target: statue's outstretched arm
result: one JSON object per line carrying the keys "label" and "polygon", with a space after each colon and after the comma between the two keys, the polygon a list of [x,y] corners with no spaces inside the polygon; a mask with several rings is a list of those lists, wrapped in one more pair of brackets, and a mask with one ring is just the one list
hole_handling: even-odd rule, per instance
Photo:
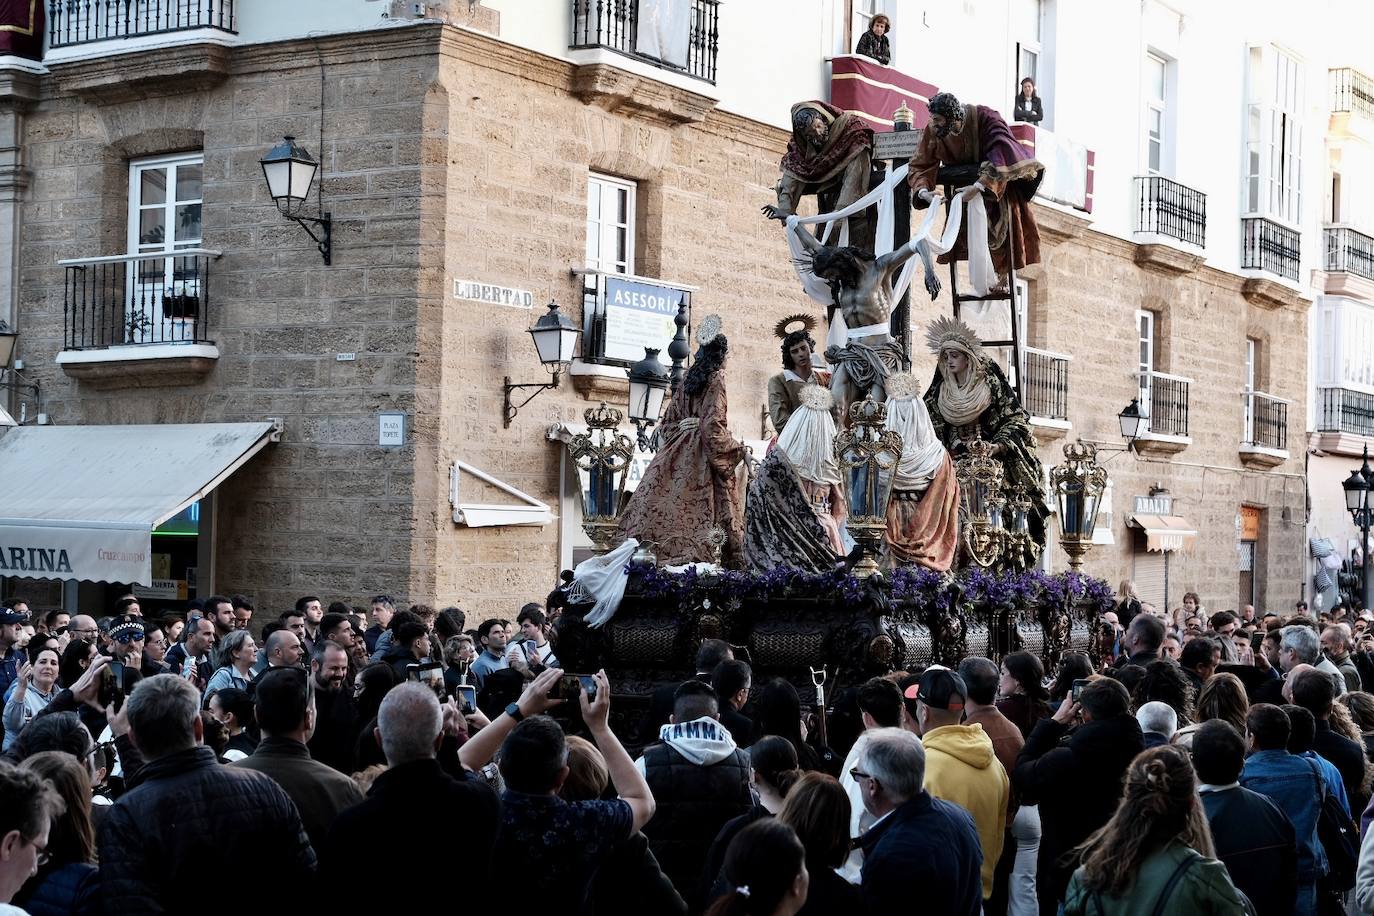
{"label": "statue's outstretched arm", "polygon": [[940,282],[935,273],[935,266],[933,257],[926,239],[918,239],[877,259],[877,267],[882,270],[885,279],[891,283],[891,276],[908,260],[915,254],[920,254],[924,269],[924,284],[932,300],[936,298],[941,288]]}

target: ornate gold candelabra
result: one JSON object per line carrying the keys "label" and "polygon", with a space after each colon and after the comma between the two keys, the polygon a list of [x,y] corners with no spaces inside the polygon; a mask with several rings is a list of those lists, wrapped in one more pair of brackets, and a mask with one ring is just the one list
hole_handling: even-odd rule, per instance
{"label": "ornate gold candelabra", "polygon": [[634,442],[619,430],[624,414],[602,402],[599,407],[586,409],[584,415],[589,431],[574,436],[568,444],[569,454],[576,466],[579,480],[579,496],[583,514],[582,527],[599,550],[609,550],[617,538],[618,520],[625,501],[625,490],[629,468],[634,456]]}
{"label": "ornate gold candelabra", "polygon": [[863,557],[854,569],[855,576],[866,577],[878,570],[877,557],[881,555],[887,532],[886,516],[894,469],[902,455],[902,438],[894,431],[885,429],[886,407],[874,400],[871,393],[863,401],[852,404],[849,410],[850,426],[838,434],[835,441],[836,455],[843,472],[849,511],[846,525],[855,541],[863,548]]}
{"label": "ornate gold candelabra", "polygon": [[1003,472],[1001,464],[993,455],[993,445],[981,439],[975,439],[967,445],[967,454],[955,463],[956,475],[959,482],[963,513],[963,546],[965,554],[973,564],[985,569],[993,567],[1001,557],[1006,546],[1002,512],[1007,502],[1002,492]]}

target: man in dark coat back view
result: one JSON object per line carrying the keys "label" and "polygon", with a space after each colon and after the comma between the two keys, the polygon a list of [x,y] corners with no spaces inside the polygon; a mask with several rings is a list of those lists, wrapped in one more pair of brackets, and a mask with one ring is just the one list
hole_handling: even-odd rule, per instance
{"label": "man in dark coat back view", "polygon": [[[678,684],[669,684],[656,689],[651,697],[649,706],[639,722],[635,736],[637,743],[645,746],[658,740],[659,731],[663,725],[667,724],[673,712],[674,698]],[[696,654],[694,680],[711,683],[713,672],[722,661],[734,659],[733,651],[728,643],[719,639],[707,639],[702,642]]]}
{"label": "man in dark coat back view", "polygon": [[123,914],[194,912],[203,916],[238,914],[243,910],[243,899],[233,894],[207,893],[207,862],[271,862],[274,906],[284,912],[303,910],[313,902],[306,897],[313,882],[316,859],[294,804],[277,783],[260,773],[219,765],[213,751],[201,745],[200,695],[194,686],[175,674],[163,674],[142,680],[125,702],[131,738],[147,761],[138,775],[140,785],[123,795],[101,819],[98,842],[100,893],[105,912]]}
{"label": "man in dark coat back view", "polygon": [[1209,822],[1217,858],[1225,864],[1234,885],[1252,901],[1259,916],[1288,916],[1295,910],[1297,886],[1297,849],[1294,825],[1270,798],[1238,784],[1245,763],[1246,741],[1232,725],[1219,719],[1203,723],[1193,737],[1191,753],[1200,784],[1199,793]]}
{"label": "man in dark coat back view", "polygon": [[[1122,795],[1124,774],[1131,761],[1144,747],[1140,727],[1130,712],[1130,698],[1124,686],[1111,678],[1097,678],[1084,687],[1077,702],[1069,695],[1054,716],[1041,719],[1027,739],[1011,778],[1023,804],[1039,803],[1042,827],[1037,874],[1037,895],[1042,916],[1055,915],[1076,864],[1060,865],[1060,859],[1110,819]],[[1154,619],[1141,614],[1135,621]],[[1076,719],[1083,723],[1069,732]]]}
{"label": "man in dark coat back view", "polygon": [[[462,912],[487,913],[492,851],[499,826],[499,802],[495,791],[474,777],[455,779],[443,771],[436,755],[448,724],[432,689],[411,681],[393,688],[381,703],[377,719],[377,736],[387,759],[388,769],[377,777],[365,801],[337,816],[320,853],[321,880],[318,887],[327,889],[325,902],[313,904],[321,911],[347,912],[390,911],[402,900],[407,913],[444,913],[454,911],[455,902],[461,899]],[[414,855],[464,877],[461,893],[447,880],[404,880],[397,875],[384,879],[357,871],[359,851],[373,850],[395,843]]]}
{"label": "man in dark coat back view", "polygon": [[636,764],[644,775],[658,809],[643,831],[662,869],[694,912],[699,908],[703,869],[713,840],[726,822],[749,811],[753,807],[748,756],[737,748],[729,730],[720,723],[718,697],[710,685],[692,679],[677,688],[671,721],[659,731],[660,743],[648,747]]}

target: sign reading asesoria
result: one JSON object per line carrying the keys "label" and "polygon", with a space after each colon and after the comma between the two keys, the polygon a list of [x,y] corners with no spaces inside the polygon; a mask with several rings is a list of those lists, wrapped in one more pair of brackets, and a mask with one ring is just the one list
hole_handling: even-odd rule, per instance
{"label": "sign reading asesoria", "polygon": [[634,363],[644,358],[646,346],[660,350],[660,360],[667,366],[670,362],[666,350],[676,331],[674,320],[680,303],[687,301],[688,291],[678,288],[606,275],[604,290],[605,338],[604,358]]}

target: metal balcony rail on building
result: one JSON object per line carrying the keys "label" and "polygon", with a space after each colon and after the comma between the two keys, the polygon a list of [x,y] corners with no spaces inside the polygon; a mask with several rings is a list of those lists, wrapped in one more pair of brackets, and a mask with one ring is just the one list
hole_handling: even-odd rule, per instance
{"label": "metal balcony rail on building", "polygon": [[1325,256],[1323,267],[1327,272],[1349,272],[1365,278],[1374,280],[1374,238],[1350,228],[1331,227],[1324,230]]}
{"label": "metal balcony rail on building", "polygon": [[1364,436],[1374,436],[1374,395],[1338,387],[1319,388],[1320,407],[1317,431],[1347,433]]}
{"label": "metal balcony rail on building", "polygon": [[193,247],[170,254],[130,254],[58,261],[64,269],[64,350],[99,349],[120,346],[184,343],[213,343],[209,336],[211,314],[210,285],[210,266],[222,253]]}
{"label": "metal balcony rail on building", "polygon": [[1242,269],[1258,269],[1294,281],[1298,280],[1300,257],[1300,238],[1297,231],[1263,218],[1242,218],[1243,254],[1241,265]]}
{"label": "metal balcony rail on building", "polygon": [[1349,112],[1362,115],[1367,118],[1374,119],[1374,79],[1359,71],[1352,68],[1338,68],[1329,70],[1329,79],[1332,112]]}
{"label": "metal balcony rail on building", "polygon": [[1069,380],[1069,362],[1073,357],[1034,348],[1024,347],[1025,369],[1021,393],[1025,407],[1033,417],[1066,421]]}
{"label": "metal balcony rail on building", "polygon": [[1206,213],[1206,194],[1161,176],[1141,176],[1136,178],[1137,206],[1136,231],[1168,236],[1199,247],[1205,247]]}
{"label": "metal balcony rail on building", "polygon": [[1142,395],[1141,404],[1148,407],[1148,432],[1157,435],[1185,437],[1189,435],[1189,398],[1191,379],[1154,371],[1141,373],[1140,384]]}
{"label": "metal balcony rail on building", "polygon": [[1243,393],[1245,428],[1244,445],[1279,450],[1287,449],[1287,417],[1289,401],[1257,391]]}
{"label": "metal balcony rail on building", "polygon": [[160,34],[198,29],[214,29],[230,33],[235,33],[234,0],[47,0],[50,48],[56,48],[106,40]]}
{"label": "metal balcony rail on building", "polygon": [[[666,69],[678,71],[712,84],[716,82],[718,41],[719,0],[692,0],[685,36],[655,35],[652,41],[640,41],[641,6],[650,0],[572,0],[573,7],[571,49],[606,48]],[[663,0],[656,0],[654,7],[666,5]]]}

